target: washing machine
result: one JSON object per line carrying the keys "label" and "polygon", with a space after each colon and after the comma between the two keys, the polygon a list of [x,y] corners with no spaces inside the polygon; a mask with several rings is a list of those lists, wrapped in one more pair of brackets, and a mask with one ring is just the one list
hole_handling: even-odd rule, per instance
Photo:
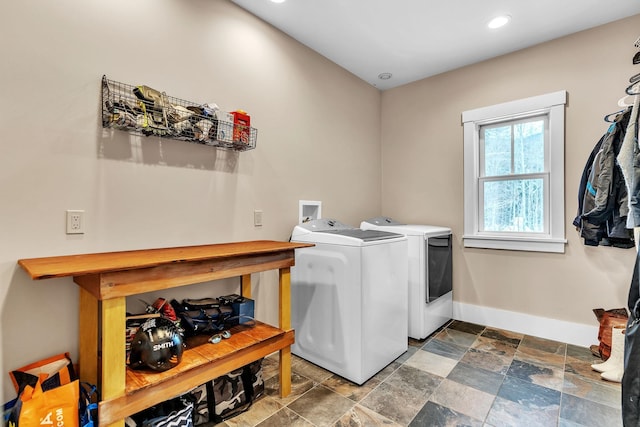
{"label": "washing machine", "polygon": [[405,235],[377,230],[363,230],[332,219],[317,219],[295,226],[290,241],[314,243],[314,247],[296,249],[296,264],[291,269],[291,320],[295,333],[295,342],[292,347],[292,353],[321,367],[359,385],[363,383],[407,351],[408,279],[408,269],[406,255],[408,240]]}
{"label": "washing machine", "polygon": [[404,224],[388,217],[375,217],[362,222],[359,228],[371,230],[379,230],[403,234],[408,237],[408,271],[409,291],[408,336],[417,339],[424,339],[450,320],[453,314],[452,269],[452,233],[450,228],[446,227],[427,225]]}

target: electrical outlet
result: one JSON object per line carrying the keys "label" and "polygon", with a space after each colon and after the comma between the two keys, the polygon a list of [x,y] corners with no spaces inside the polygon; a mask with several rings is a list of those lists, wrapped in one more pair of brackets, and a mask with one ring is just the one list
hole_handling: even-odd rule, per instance
{"label": "electrical outlet", "polygon": [[85,230],[84,215],[84,210],[66,210],[66,234],[84,234]]}
{"label": "electrical outlet", "polygon": [[254,226],[258,227],[263,225],[263,211],[261,210],[254,210]]}

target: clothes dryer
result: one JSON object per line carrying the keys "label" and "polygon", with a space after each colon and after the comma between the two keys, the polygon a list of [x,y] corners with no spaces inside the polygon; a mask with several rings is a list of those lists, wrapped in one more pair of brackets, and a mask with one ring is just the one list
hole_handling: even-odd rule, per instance
{"label": "clothes dryer", "polygon": [[360,229],[379,230],[403,234],[408,237],[408,275],[409,287],[408,336],[417,339],[424,339],[452,318],[453,312],[452,271],[452,236],[451,229],[446,227],[427,225],[404,224],[388,217],[377,217],[363,221],[360,225]]}
{"label": "clothes dryer", "polygon": [[363,383],[408,350],[407,330],[408,302],[407,261],[406,257],[407,239],[404,235],[376,230],[362,230],[331,219],[317,219],[295,226],[290,241],[314,243],[314,247],[296,249],[296,264],[291,269],[291,315],[292,325],[295,330],[295,342],[292,347],[292,353],[359,385]]}

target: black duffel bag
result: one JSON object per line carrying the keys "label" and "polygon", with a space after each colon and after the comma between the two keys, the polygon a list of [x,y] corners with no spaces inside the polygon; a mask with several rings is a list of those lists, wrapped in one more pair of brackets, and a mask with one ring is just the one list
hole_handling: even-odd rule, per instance
{"label": "black duffel bag", "polygon": [[174,309],[186,336],[215,333],[225,329],[225,324],[232,315],[233,311],[232,306],[224,304],[216,298],[202,298],[200,299],[185,299],[181,302],[174,299],[170,302]]}
{"label": "black duffel bag", "polygon": [[194,424],[198,426],[204,424],[217,424],[236,416],[250,409],[254,401],[263,395],[265,389],[262,368],[263,358],[244,366],[199,386],[190,392],[195,401],[194,418]]}
{"label": "black duffel bag", "polygon": [[195,414],[195,397],[188,393],[163,402],[148,408],[125,419],[125,427],[193,427]]}

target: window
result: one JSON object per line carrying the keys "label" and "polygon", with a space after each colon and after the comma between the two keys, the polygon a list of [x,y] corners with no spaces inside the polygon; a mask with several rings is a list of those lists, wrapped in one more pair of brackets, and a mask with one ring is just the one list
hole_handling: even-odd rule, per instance
{"label": "window", "polygon": [[468,247],[553,252],[564,252],[565,239],[564,230],[564,108],[566,101],[566,91],[553,93],[464,112],[462,118],[464,129],[464,246]]}

